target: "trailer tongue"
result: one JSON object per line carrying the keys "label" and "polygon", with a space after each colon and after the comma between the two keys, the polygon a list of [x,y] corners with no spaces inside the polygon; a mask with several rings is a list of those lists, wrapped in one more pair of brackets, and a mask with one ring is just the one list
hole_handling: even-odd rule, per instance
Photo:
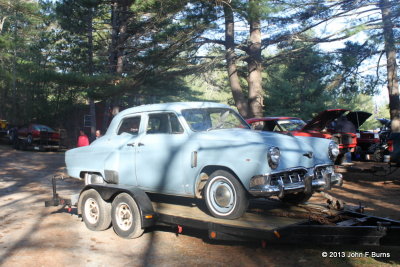
{"label": "trailer tongue", "polygon": [[[208,232],[209,239],[220,240],[227,240],[248,241],[257,240],[263,243],[294,244],[354,245],[378,245],[400,246],[400,221],[368,215],[361,213],[362,208],[346,208],[340,211],[329,209],[326,205],[310,204],[294,206],[270,199],[252,201],[248,210],[241,218],[234,220],[218,219],[207,214],[203,202],[187,198],[147,194],[137,188],[120,188],[115,185],[90,185],[82,189],[79,198],[73,196],[71,200],[60,198],[56,191],[56,177],[53,177],[53,198],[45,202],[45,206],[65,206],[70,211],[72,206],[77,206],[78,214],[82,214],[85,223],[91,230],[105,230],[96,228],[96,224],[91,224],[91,214],[101,210],[101,202],[112,203],[111,217],[113,217],[112,224],[116,233],[123,237],[134,238],[140,236],[144,229],[151,226],[164,225],[176,227],[178,233],[184,233],[185,229],[189,229]],[[93,203],[96,208],[85,212],[86,205],[82,202],[82,197],[90,190],[99,195],[99,203]],[[110,216],[110,211],[105,214],[94,214],[94,218],[105,216]],[[111,218],[103,218],[107,223]],[[119,200],[123,196],[123,201]],[[123,214],[119,218],[118,214]]]}

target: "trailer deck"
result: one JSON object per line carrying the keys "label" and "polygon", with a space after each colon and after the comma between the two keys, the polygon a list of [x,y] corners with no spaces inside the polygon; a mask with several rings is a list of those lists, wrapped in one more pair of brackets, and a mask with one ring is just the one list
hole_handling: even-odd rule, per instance
{"label": "trailer deck", "polygon": [[[256,199],[251,201],[248,211],[241,218],[233,220],[219,219],[209,215],[203,201],[189,198],[151,194],[147,194],[153,210],[151,217],[153,222],[142,226],[159,225],[177,226],[178,233],[182,233],[184,228],[195,229],[201,231],[207,231],[210,239],[246,241],[256,240],[265,243],[298,244],[351,245],[370,245],[377,246],[381,245],[400,246],[400,221],[363,214],[361,207],[348,207],[342,210],[334,210],[324,203],[309,203],[301,205],[290,205],[274,199]],[[56,206],[61,205],[69,207],[76,204],[77,200],[61,199],[56,192],[56,178],[53,178],[53,199],[45,202],[45,206]],[[98,190],[109,197],[116,192],[116,187],[95,186]],[[142,216],[149,216],[143,212]],[[112,190],[108,193],[104,191]]]}
{"label": "trailer deck", "polygon": [[191,199],[180,199],[175,197],[151,196],[152,203],[158,217],[157,224],[177,225],[179,229],[186,227],[208,231],[209,238],[227,240],[260,240],[270,243],[304,243],[336,245],[344,244],[373,245],[400,245],[400,222],[394,220],[367,215],[356,211],[360,207],[349,207],[341,211],[330,209],[324,204],[309,203],[302,205],[290,205],[272,199],[252,200],[248,212],[241,218],[234,220],[227,220],[215,218],[207,214],[200,201],[195,201]]}

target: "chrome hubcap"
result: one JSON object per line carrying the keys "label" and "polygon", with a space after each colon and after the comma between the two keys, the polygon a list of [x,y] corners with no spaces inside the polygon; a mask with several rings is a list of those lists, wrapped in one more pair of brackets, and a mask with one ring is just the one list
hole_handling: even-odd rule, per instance
{"label": "chrome hubcap", "polygon": [[227,207],[229,204],[232,197],[231,195],[231,191],[225,186],[227,185],[221,185],[219,186],[218,186],[215,192],[215,200],[218,205],[222,207]]}
{"label": "chrome hubcap", "polygon": [[236,204],[236,192],[231,182],[221,175],[220,177],[215,177],[211,184],[208,192],[208,196],[209,202],[211,206],[215,213],[222,215],[227,215],[232,212]]}

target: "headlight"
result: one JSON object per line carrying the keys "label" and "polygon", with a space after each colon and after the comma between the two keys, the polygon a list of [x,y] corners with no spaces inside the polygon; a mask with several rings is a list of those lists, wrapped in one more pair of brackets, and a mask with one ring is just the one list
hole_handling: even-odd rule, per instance
{"label": "headlight", "polygon": [[267,154],[269,166],[273,169],[276,169],[278,167],[279,163],[280,155],[280,151],[278,147],[270,147]]}
{"label": "headlight", "polygon": [[331,141],[329,145],[328,152],[329,158],[333,161],[335,161],[339,153],[339,148],[337,143],[333,141],[332,142]]}

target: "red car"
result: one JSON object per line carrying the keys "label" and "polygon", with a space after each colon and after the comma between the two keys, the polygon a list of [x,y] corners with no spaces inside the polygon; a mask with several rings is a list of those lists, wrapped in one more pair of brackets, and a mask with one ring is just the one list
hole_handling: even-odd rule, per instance
{"label": "red car", "polygon": [[[354,116],[354,112],[350,112],[345,109],[332,109],[321,112],[306,124],[302,119],[295,117],[274,117],[254,118],[246,120],[253,128],[253,129],[267,131],[276,131],[286,133],[290,133],[296,136],[305,136],[331,139],[337,142],[339,146],[340,152],[337,162],[341,162],[345,153],[354,151],[357,145],[357,136],[356,131],[358,128],[357,126],[363,124],[355,124],[354,118],[359,118]],[[343,127],[344,123],[342,122],[351,123],[352,127]],[[346,112],[347,114],[343,116]]]}
{"label": "red car", "polygon": [[60,147],[60,134],[53,129],[49,127],[44,125],[31,123],[31,124],[20,127],[17,131],[15,140],[14,145],[15,148],[24,150],[29,148],[33,148],[35,150],[50,150],[48,149],[58,150]]}

